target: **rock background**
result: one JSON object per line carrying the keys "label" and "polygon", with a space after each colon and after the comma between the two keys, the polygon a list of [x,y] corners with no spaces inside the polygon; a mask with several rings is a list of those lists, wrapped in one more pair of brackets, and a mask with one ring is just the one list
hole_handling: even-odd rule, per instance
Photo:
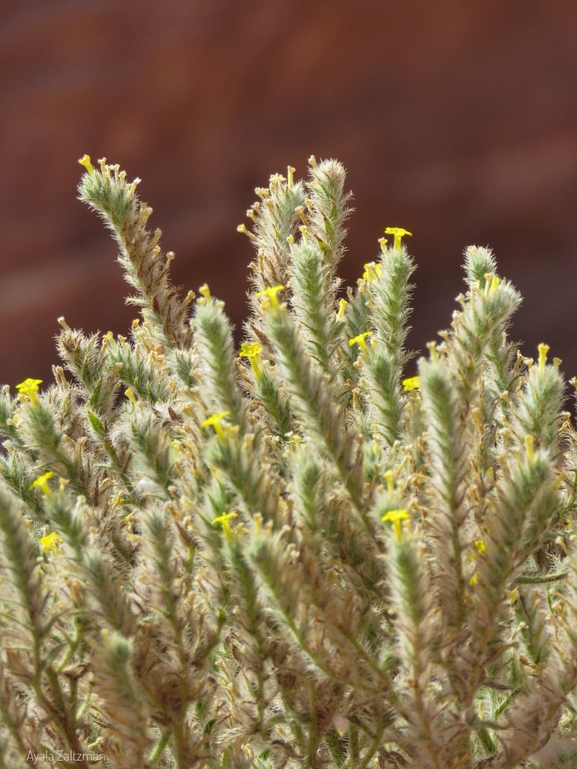
{"label": "rock background", "polygon": [[96,217],[74,199],[81,170],[76,161],[85,153],[120,163],[130,177],[141,176],[140,196],[154,207],[152,225],[162,227],[164,249],[175,251],[174,280],[196,290],[206,280],[239,324],[243,314],[246,267],[252,256],[249,240],[235,232],[254,196],[253,188],[292,163],[303,174],[308,156],[340,158],[347,167],[357,209],[350,221],[349,252],[341,274],[351,282],[378,253],[377,240],[386,224],[406,227],[415,233],[408,243],[419,265],[411,342],[419,350],[450,322],[455,297],[462,290],[461,253],[470,242],[494,247],[502,274],[512,279],[526,297],[513,332],[532,356],[539,341],[548,342],[570,376],[577,374],[577,352],[573,330],[577,316],[577,8],[573,2],[478,0],[329,0],[138,0],[3,0],[0,29],[0,261],[0,381],[14,384],[28,376],[51,381],[57,316],[88,331],[126,331],[135,312],[123,304],[125,289],[112,242]]}

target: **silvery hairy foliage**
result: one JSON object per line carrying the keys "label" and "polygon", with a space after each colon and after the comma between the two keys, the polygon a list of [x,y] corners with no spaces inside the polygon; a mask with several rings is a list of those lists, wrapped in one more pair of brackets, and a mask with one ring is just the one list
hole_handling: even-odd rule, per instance
{"label": "silvery hairy foliage", "polygon": [[498,272],[492,252],[471,246],[465,254],[465,289],[451,325],[416,363],[406,345],[414,264],[405,246],[408,231],[391,226],[355,287],[344,290],[337,274],[351,208],[341,163],[310,159],[306,181],[275,175],[247,213],[251,225],[238,227],[254,244],[247,317],[239,350],[227,314],[207,285],[185,295],[169,281],[172,254],[160,250],[160,231],[147,229],[151,211],[118,167],[84,158],[79,194],[112,231],[137,315],[127,336],[82,333],[61,319],[53,384],[30,378],[0,394],[0,523],[0,766],[109,767],[127,768],[334,769],[493,769],[577,766],[576,682],[577,672],[576,439],[565,405],[566,389],[557,358],[550,364],[544,343],[534,361],[523,357],[506,333],[521,296]]}

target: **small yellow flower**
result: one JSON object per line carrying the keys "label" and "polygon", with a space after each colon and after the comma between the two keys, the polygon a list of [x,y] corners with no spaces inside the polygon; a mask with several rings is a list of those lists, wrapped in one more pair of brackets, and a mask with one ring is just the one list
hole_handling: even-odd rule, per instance
{"label": "small yellow flower", "polygon": [[373,335],[373,331],[369,331],[358,335],[355,337],[349,340],[349,346],[354,346],[352,345],[358,344],[363,352],[367,352],[368,350],[366,341],[366,337]]}
{"label": "small yellow flower", "polygon": [[439,352],[437,351],[437,347],[436,342],[432,341],[434,342],[430,342],[426,345],[429,350],[431,358],[434,362],[439,360]]}
{"label": "small yellow flower", "polygon": [[539,371],[543,371],[545,367],[547,359],[547,354],[551,348],[547,345],[542,343],[538,346],[539,354]]}
{"label": "small yellow flower", "polygon": [[50,471],[45,473],[33,481],[29,488],[32,489],[37,487],[41,489],[46,497],[51,497],[52,492],[48,485],[48,480],[53,477],[53,472]]}
{"label": "small yellow flower", "polygon": [[365,271],[363,274],[363,280],[376,280],[382,273],[382,265],[379,263],[371,262],[364,265]]}
{"label": "small yellow flower", "polygon": [[41,538],[40,538],[39,542],[44,553],[48,553],[50,550],[54,555],[56,552],[56,548],[62,543],[62,539],[54,532],[51,533]]}
{"label": "small yellow flower", "polygon": [[384,474],[387,484],[387,488],[390,492],[394,491],[395,486],[394,483],[394,476],[393,472],[389,470]]}
{"label": "small yellow flower", "polygon": [[412,236],[412,233],[402,228],[394,227],[387,227],[385,230],[385,234],[389,234],[394,236],[394,248],[399,250],[402,246],[402,238],[405,236]]}
{"label": "small yellow flower", "polygon": [[518,589],[516,586],[514,589],[510,591],[506,591],[509,600],[509,604],[512,605],[520,598],[520,594]]}
{"label": "small yellow flower", "polygon": [[337,320],[342,320],[344,317],[346,309],[348,302],[344,299],[340,299],[339,302],[339,309],[337,313]]}
{"label": "small yellow flower", "polygon": [[28,396],[32,402],[36,403],[37,399],[36,395],[38,391],[39,387],[43,380],[27,378],[27,379],[20,383],[16,385],[16,389],[18,390],[20,395]]}
{"label": "small yellow flower", "polygon": [[392,510],[386,513],[381,519],[383,522],[390,521],[393,523],[396,538],[398,541],[402,539],[401,521],[410,519],[409,512],[405,509],[399,509],[395,510]]}
{"label": "small yellow flower", "polygon": [[253,343],[243,343],[241,346],[241,350],[239,353],[239,357],[247,357],[250,361],[251,365],[256,377],[259,379],[262,375],[262,359],[260,354],[262,350],[260,343],[257,342]]}
{"label": "small yellow flower", "polygon": [[407,392],[419,388],[419,376],[412,376],[414,377],[407,378],[402,381],[403,390]]}
{"label": "small yellow flower", "polygon": [[207,427],[211,426],[214,427],[216,433],[220,438],[224,438],[224,432],[221,423],[224,417],[228,416],[230,413],[229,411],[225,411],[213,415],[204,420],[201,426],[203,427]]}
{"label": "small yellow flower", "polygon": [[229,520],[238,517],[238,513],[223,513],[221,516],[217,517],[212,520],[212,525],[219,523],[222,524],[223,529],[226,537],[229,541],[232,540],[232,532],[230,527]]}
{"label": "small yellow flower", "polygon": [[259,297],[264,296],[265,300],[262,306],[267,307],[271,305],[273,309],[277,310],[279,306],[278,301],[278,293],[284,290],[284,285],[277,285],[263,290],[256,293],[256,296]]}
{"label": "small yellow flower", "polygon": [[486,544],[484,540],[476,540],[474,544],[479,554],[484,554],[487,552],[487,548]]}
{"label": "small yellow flower", "polygon": [[208,284],[204,283],[199,289],[199,293],[207,300],[211,300],[211,295],[210,290]]}
{"label": "small yellow flower", "polygon": [[478,583],[478,580],[476,576],[474,575],[470,578],[469,583],[472,587]]}
{"label": "small yellow flower", "polygon": [[241,350],[238,357],[243,357],[254,358],[262,352],[262,348],[258,342],[253,343],[243,343],[241,346]]}
{"label": "small yellow flower", "polygon": [[492,273],[485,273],[484,276],[485,282],[484,295],[487,296],[494,290],[498,287],[501,282],[499,278]]}
{"label": "small yellow flower", "polygon": [[90,156],[86,153],[82,158],[78,160],[78,163],[83,166],[86,170],[87,172],[91,173],[95,172],[91,162]]}

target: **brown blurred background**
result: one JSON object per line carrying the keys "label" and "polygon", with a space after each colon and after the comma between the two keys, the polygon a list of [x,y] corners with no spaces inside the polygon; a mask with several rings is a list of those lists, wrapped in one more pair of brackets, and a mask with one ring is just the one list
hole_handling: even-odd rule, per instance
{"label": "brown blurred background", "polygon": [[455,297],[462,289],[462,251],[469,243],[492,246],[503,274],[511,279],[526,297],[512,333],[532,356],[541,340],[549,343],[570,376],[577,374],[577,347],[574,343],[577,275],[577,4],[547,0],[397,0],[161,0],[3,0],[0,24],[0,261],[0,382],[16,383],[28,376],[51,381],[57,316],[84,330],[126,332],[136,309],[124,306],[125,289],[112,240],[94,215],[75,199],[80,156],[104,157],[143,179],[139,193],[154,209],[152,225],[162,227],[164,249],[175,251],[174,280],[193,290],[207,280],[238,325],[243,316],[250,242],[235,231],[259,186],[291,163],[304,174],[308,155],[339,158],[346,165],[355,200],[343,277],[352,282],[378,251],[377,241],[386,225],[404,226],[415,234],[407,241],[418,265],[411,345],[420,349],[450,322]]}

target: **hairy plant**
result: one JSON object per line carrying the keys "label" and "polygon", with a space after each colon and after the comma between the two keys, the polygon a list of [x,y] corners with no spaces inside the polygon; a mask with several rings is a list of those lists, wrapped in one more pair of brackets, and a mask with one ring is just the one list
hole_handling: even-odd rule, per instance
{"label": "hairy plant", "polygon": [[240,226],[256,246],[244,340],[237,351],[230,321],[206,285],[184,296],[168,279],[173,254],[160,250],[160,232],[146,229],[151,211],[119,168],[85,158],[79,197],[102,217],[118,242],[120,262],[140,312],[127,337],[74,331],[61,317],[57,347],[63,366],[54,368],[54,383],[44,389],[36,378],[1,390],[0,531],[0,766],[87,767],[102,761],[117,768],[198,767],[241,769],[340,768],[505,769],[533,765],[576,766],[577,729],[577,550],[573,533],[577,503],[577,437],[564,407],[565,387],[558,360],[547,361],[548,346],[540,344],[537,361],[524,358],[506,333],[521,296],[499,275],[490,250],[468,247],[465,259],[466,291],[448,329],[411,372],[406,344],[414,264],[402,241],[410,232],[388,227],[378,254],[344,298],[337,274],[350,207],[341,163],[310,159],[307,181],[274,175],[248,213],[252,227]]}

